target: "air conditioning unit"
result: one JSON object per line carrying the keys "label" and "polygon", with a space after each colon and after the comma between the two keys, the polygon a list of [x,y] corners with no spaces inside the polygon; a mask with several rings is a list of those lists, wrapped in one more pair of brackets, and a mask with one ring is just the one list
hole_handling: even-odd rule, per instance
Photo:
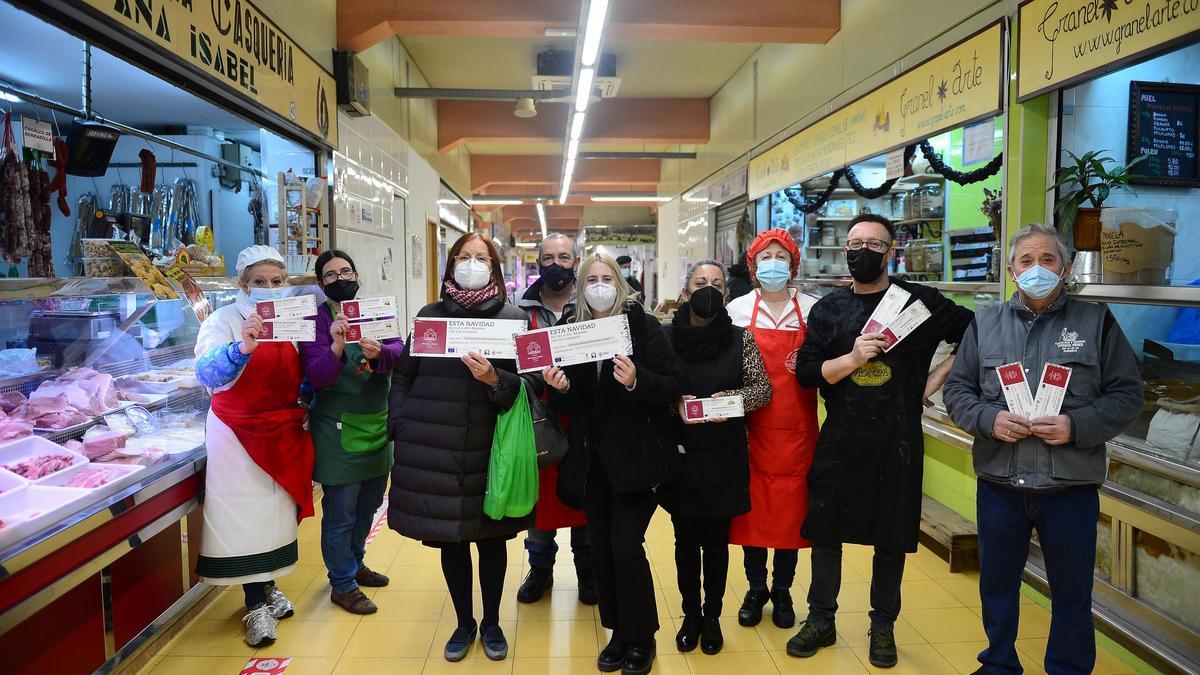
{"label": "air conditioning unit", "polygon": [[369,104],[369,71],[363,63],[354,52],[334,51],[334,64],[337,94],[337,104],[340,110],[352,117],[361,117],[370,115]]}
{"label": "air conditioning unit", "polygon": [[[561,92],[565,98],[572,90],[575,59],[574,51],[548,50],[537,54],[537,73],[532,79],[532,88],[541,91]],[[593,84],[593,94],[603,98],[616,97],[622,80],[616,76],[616,58],[614,54],[606,53],[600,56]]]}

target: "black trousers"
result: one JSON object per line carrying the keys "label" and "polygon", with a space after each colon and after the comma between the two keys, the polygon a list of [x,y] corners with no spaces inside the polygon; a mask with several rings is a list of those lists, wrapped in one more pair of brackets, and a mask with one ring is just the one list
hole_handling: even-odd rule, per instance
{"label": "black trousers", "polygon": [[[473,572],[469,541],[455,544],[443,544],[440,548],[442,569],[456,614],[459,627],[475,626],[473,611]],[[483,613],[481,627],[499,625],[499,607],[502,597],[507,561],[506,539],[494,538],[474,542],[478,551],[480,588],[482,597]]]}
{"label": "black trousers", "polygon": [[614,636],[627,643],[638,643],[650,640],[659,628],[651,568],[643,548],[645,534],[657,505],[651,492],[614,493],[601,466],[593,465],[589,471],[585,501],[602,626],[614,631]]}
{"label": "black trousers", "polygon": [[[743,546],[743,562],[747,580],[752,589],[767,589],[767,567],[768,549],[759,547]],[[798,559],[798,549],[774,549],[771,588],[790,589],[794,581]]]}
{"label": "black trousers", "polygon": [[[826,627],[833,623],[837,608],[837,597],[840,590],[842,565],[842,544],[812,545],[812,580],[808,595],[809,612],[808,621],[817,626]],[[905,554],[886,551],[875,546],[874,552],[870,596],[872,609],[869,614],[872,628],[892,629],[901,609],[901,583],[905,561]]]}
{"label": "black trousers", "polygon": [[[682,610],[686,616],[698,617],[702,616],[719,617],[723,608],[723,597],[726,587],[729,558],[728,550],[730,518],[696,518],[672,516],[675,535],[675,555],[678,585],[682,598]],[[704,600],[701,604],[701,573],[703,569]]]}

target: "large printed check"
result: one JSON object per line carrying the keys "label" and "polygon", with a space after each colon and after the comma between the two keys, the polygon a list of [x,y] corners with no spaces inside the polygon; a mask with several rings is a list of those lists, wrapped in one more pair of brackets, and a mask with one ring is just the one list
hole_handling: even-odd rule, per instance
{"label": "large printed check", "polygon": [[632,342],[627,315],[622,315],[578,323],[570,323],[520,334],[515,337],[518,372],[536,371],[551,366],[563,367],[583,363],[609,359],[618,354],[632,355]]}
{"label": "large printed check", "polygon": [[460,358],[472,351],[490,359],[514,359],[516,355],[514,347],[514,337],[526,330],[528,324],[522,320],[489,319],[481,318],[416,318],[413,322],[412,340],[409,346],[413,355],[428,357]]}

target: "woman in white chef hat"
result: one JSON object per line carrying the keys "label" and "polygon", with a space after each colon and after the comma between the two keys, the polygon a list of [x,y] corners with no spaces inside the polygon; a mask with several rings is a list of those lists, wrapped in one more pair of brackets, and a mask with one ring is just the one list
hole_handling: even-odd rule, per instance
{"label": "woman in white chef hat", "polygon": [[270,246],[254,245],[241,251],[236,264],[240,289],[236,302],[215,310],[201,325],[195,351],[197,377],[213,394],[206,427],[207,466],[203,537],[197,569],[198,576],[212,585],[243,585],[247,605],[245,641],[253,647],[273,643],[277,621],[294,614],[293,605],[273,581],[291,572],[298,559],[297,526],[301,519],[313,515],[312,476],[314,457],[311,437],[303,428],[305,413],[298,403],[303,372],[297,348],[292,342],[258,341],[264,320],[254,311],[257,302],[290,296],[283,257]]}

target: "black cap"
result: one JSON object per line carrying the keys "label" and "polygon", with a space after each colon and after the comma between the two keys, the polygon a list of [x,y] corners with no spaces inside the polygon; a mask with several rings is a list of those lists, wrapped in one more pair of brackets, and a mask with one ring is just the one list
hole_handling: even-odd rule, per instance
{"label": "black cap", "polygon": [[616,258],[616,264],[620,265],[632,264],[632,258],[627,255],[623,255]]}

